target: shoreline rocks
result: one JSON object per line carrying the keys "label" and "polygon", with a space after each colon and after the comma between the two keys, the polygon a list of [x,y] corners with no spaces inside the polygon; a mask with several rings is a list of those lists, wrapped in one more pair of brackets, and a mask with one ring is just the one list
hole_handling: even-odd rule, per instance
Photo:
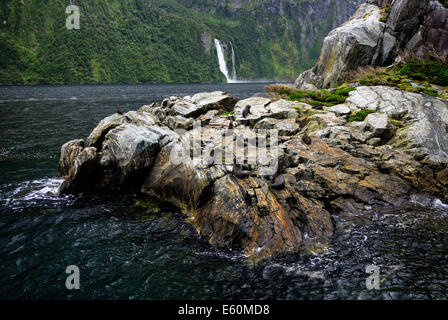
{"label": "shoreline rocks", "polygon": [[[402,91],[386,86],[356,86],[343,104],[320,109],[303,103],[257,96],[239,101],[221,91],[202,93],[182,98],[174,96],[125,114],[115,114],[102,120],[87,139],[70,141],[62,146],[59,173],[66,178],[60,191],[67,193],[98,192],[140,192],[172,204],[181,210],[200,236],[214,246],[242,248],[253,259],[300,251],[316,242],[328,242],[333,235],[338,214],[345,217],[369,215],[368,211],[389,212],[415,205],[412,199],[425,193],[448,203],[448,100]],[[368,0],[348,22],[331,32],[325,40],[319,61],[313,69],[303,73],[296,82],[296,88],[314,89],[336,85],[347,72],[363,66],[377,66],[391,64],[404,47],[418,55],[432,51],[446,58],[445,47],[435,42],[448,43],[445,32],[448,12],[439,2],[425,0]]]}
{"label": "shoreline rocks", "polygon": [[[407,206],[413,194],[427,193],[448,202],[448,131],[448,101],[379,86],[356,88],[344,104],[325,110],[315,110],[309,105],[282,100],[273,101],[266,98],[251,98],[240,101],[223,93],[203,93],[187,98],[172,97],[165,100],[122,115],[115,114],[102,120],[86,140],[75,140],[62,145],[59,172],[66,179],[60,190],[65,193],[138,191],[172,204],[181,210],[200,236],[214,246],[243,248],[250,257],[259,258],[302,250],[309,242],[328,241],[334,233],[334,216],[340,214],[350,215],[367,206],[379,211],[385,208]],[[240,178],[234,174],[235,159],[241,159],[250,148],[258,145],[253,142],[266,141],[267,152],[240,164],[241,170],[250,174]],[[193,126],[179,132],[170,117],[178,117],[184,108],[194,111],[182,114],[195,116],[183,118],[190,124],[205,118],[200,127]],[[349,115],[364,109],[376,110],[363,121],[348,123]],[[284,188],[272,188],[270,179],[275,175],[281,175],[284,180]],[[246,105],[252,105],[246,120],[241,114]],[[233,129],[227,129],[231,120],[235,120]],[[197,142],[196,148],[190,149],[192,140]],[[221,161],[227,156],[231,162]],[[228,152],[227,146],[235,147]]]}

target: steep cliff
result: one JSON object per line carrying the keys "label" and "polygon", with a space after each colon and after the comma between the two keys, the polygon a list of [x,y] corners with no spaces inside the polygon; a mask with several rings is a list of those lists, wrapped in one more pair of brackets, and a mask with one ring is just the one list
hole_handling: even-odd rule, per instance
{"label": "steep cliff", "polygon": [[234,23],[234,30],[223,38],[228,44],[232,43],[237,53],[236,59],[238,74],[243,78],[261,78],[286,80],[295,77],[294,70],[304,70],[312,66],[318,58],[323,38],[331,29],[335,28],[348,19],[348,18],[364,0],[341,1],[337,0],[314,0],[310,1],[266,0],[251,1],[229,0],[208,0],[204,1],[192,0],[177,0],[188,8]]}
{"label": "steep cliff", "polygon": [[422,59],[434,58],[444,61],[448,58],[448,11],[441,2],[426,0],[369,0],[359,8],[349,21],[334,30],[325,38],[321,54],[317,64],[312,69],[301,74],[296,81],[296,88],[307,88],[311,84],[320,88],[338,85],[347,73],[363,66],[387,66],[394,62],[399,55],[404,52]]}
{"label": "steep cliff", "polygon": [[67,2],[61,0],[39,1],[35,0],[23,1],[4,0],[0,5],[0,83],[5,84],[149,82],[207,82],[226,81],[220,70],[213,38],[219,38],[224,46],[229,69],[233,68],[230,57],[232,46],[235,52],[235,67],[239,78],[291,80],[300,72],[312,66],[318,58],[323,38],[328,32],[346,20],[363,0],[303,0],[299,1],[249,0],[210,1],[176,0],[79,0],[74,3],[80,7],[81,30],[67,30],[65,26]]}

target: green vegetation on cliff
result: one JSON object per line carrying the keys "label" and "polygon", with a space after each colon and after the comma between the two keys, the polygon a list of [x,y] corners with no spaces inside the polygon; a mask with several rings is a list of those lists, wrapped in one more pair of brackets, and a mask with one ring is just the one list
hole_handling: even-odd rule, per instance
{"label": "green vegetation on cliff", "polygon": [[368,109],[366,109],[358,112],[354,115],[349,118],[348,120],[349,124],[350,122],[363,121],[367,118],[368,115],[376,112],[376,111]]}
{"label": "green vegetation on cliff", "polygon": [[26,2],[3,1],[0,21],[5,21],[0,37],[1,63],[0,83],[32,84],[39,83],[79,83],[142,82],[186,82],[217,81],[222,80],[214,56],[205,54],[202,43],[190,41],[200,34],[203,26],[191,19],[180,19],[177,15],[161,8],[150,10],[149,2],[128,0],[117,1],[101,0],[78,1],[81,13],[81,30],[67,30],[65,26],[67,2],[62,0],[42,1],[31,1]]}
{"label": "green vegetation on cliff", "polygon": [[353,73],[347,78],[347,82],[357,82],[361,85],[373,86],[378,85],[384,85],[396,87],[405,91],[417,93],[423,93],[432,96],[444,98],[448,98],[448,67],[445,63],[434,61],[412,60],[400,65],[395,65],[385,68],[374,68],[370,67],[358,69],[358,71]]}
{"label": "green vegetation on cliff", "polygon": [[298,0],[294,1],[278,0],[248,1],[226,0],[210,1],[188,0],[77,0],[75,4],[80,7],[81,30],[67,30],[65,26],[67,1],[57,0],[4,0],[0,5],[0,84],[85,83],[189,82],[217,82],[226,80],[219,70],[213,38],[221,39],[226,48],[226,56],[231,71],[230,47],[234,47],[238,77],[244,79],[264,79],[293,80],[299,72],[312,66],[318,57],[323,38],[332,28],[345,21],[356,8],[356,3],[339,0]]}
{"label": "green vegetation on cliff", "polygon": [[323,106],[332,106],[344,103],[348,97],[350,92],[357,89],[344,87],[328,90],[323,89],[314,91],[301,90],[285,85],[276,85],[271,85],[266,87],[266,91],[274,98],[282,98],[291,101],[296,101],[306,103],[312,106],[322,107]]}

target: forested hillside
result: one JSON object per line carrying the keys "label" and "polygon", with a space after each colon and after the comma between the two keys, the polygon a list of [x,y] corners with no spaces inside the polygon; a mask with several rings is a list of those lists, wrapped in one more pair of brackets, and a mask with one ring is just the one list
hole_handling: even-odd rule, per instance
{"label": "forested hillside", "polygon": [[[330,30],[347,19],[362,0],[170,0],[79,0],[73,1],[51,0],[2,0],[0,7],[0,84],[80,83],[194,82],[217,82],[226,80],[219,69],[213,38],[221,39],[226,49],[227,61],[231,69],[230,47],[234,47],[237,76],[241,79],[263,79],[292,80],[300,72],[312,66],[318,57],[323,38]],[[80,30],[67,30],[64,24],[68,15],[65,11],[70,3],[80,6]]]}

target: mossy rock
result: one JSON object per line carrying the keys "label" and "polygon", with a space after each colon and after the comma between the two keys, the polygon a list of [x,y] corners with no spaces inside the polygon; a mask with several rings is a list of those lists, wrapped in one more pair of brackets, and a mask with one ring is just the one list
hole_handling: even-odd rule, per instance
{"label": "mossy rock", "polygon": [[313,91],[301,90],[286,86],[278,85],[272,85],[274,86],[267,87],[266,91],[272,95],[278,97],[291,101],[296,101],[308,104],[313,106],[320,107],[328,106],[329,107],[340,104],[344,103],[348,97],[350,92],[357,89],[346,86],[335,88],[328,90],[321,90]]}
{"label": "mossy rock", "polygon": [[[443,86],[443,87],[448,85],[448,66],[442,63],[433,61],[410,61],[401,66],[398,65],[384,69],[377,70],[373,70],[369,73],[364,75],[360,78],[351,80],[358,83],[363,86],[372,86],[383,85],[395,87],[401,90],[414,93],[422,93],[430,96],[448,99],[448,91],[444,90],[434,90],[433,85]],[[418,83],[420,86],[413,86],[412,82]]]}
{"label": "mossy rock", "polygon": [[435,84],[444,86],[448,86],[448,66],[442,63],[433,61],[412,61],[405,63],[398,72],[398,74],[403,75],[415,80],[426,81]]}
{"label": "mossy rock", "polygon": [[160,213],[161,210],[159,206],[160,205],[158,201],[153,198],[146,198],[142,199],[136,200],[134,206],[137,207],[145,209],[148,211],[153,213],[154,214]]}
{"label": "mossy rock", "polygon": [[355,114],[356,115],[351,116],[348,120],[349,123],[359,121],[364,121],[367,117],[368,115],[376,112],[376,111],[368,109],[367,109],[360,111]]}
{"label": "mossy rock", "polygon": [[226,113],[221,114],[221,116],[226,117],[232,115],[234,115],[235,111],[233,109],[233,111]]}
{"label": "mossy rock", "polygon": [[402,121],[394,119],[389,119],[389,120],[392,124],[393,125],[398,128],[402,128],[405,127],[405,123]]}

